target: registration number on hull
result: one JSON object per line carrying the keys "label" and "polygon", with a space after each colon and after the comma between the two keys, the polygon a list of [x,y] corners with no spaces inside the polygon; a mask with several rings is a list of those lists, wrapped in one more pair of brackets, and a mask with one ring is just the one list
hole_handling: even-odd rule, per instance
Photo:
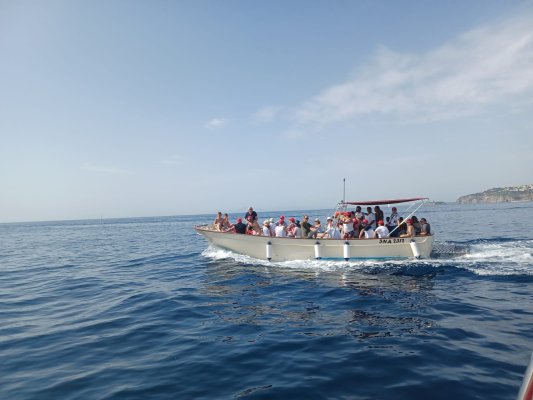
{"label": "registration number on hull", "polygon": [[404,243],[404,240],[406,239],[400,238],[392,238],[388,239],[389,238],[385,239],[379,239],[379,244],[389,244]]}

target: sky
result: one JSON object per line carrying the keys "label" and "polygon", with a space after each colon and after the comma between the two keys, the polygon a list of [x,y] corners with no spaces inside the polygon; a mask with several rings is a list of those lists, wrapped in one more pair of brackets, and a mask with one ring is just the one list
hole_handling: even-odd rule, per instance
{"label": "sky", "polygon": [[436,201],[455,201],[458,197],[492,188],[533,183],[533,1],[504,0],[429,1],[315,1],[93,0],[0,0],[0,222],[156,216],[246,211],[249,205],[260,211],[334,208],[343,195],[343,177],[346,181],[346,201],[424,196]]}

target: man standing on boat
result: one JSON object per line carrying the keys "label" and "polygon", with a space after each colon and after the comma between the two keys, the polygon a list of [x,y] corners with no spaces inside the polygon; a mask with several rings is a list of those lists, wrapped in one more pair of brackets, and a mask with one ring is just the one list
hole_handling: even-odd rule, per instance
{"label": "man standing on boat", "polygon": [[398,224],[399,215],[396,207],[392,207],[392,211],[391,215],[389,219],[387,229],[388,227],[389,231],[395,228]]}
{"label": "man standing on boat", "polygon": [[381,220],[382,221],[385,219],[384,214],[380,207],[376,205],[374,208],[375,224],[376,229],[378,225],[377,222]]}
{"label": "man standing on boat", "polygon": [[367,207],[366,219],[369,226],[374,226],[376,221],[374,213],[373,214],[372,209],[371,207]]}
{"label": "man standing on boat", "polygon": [[251,216],[253,221],[257,221],[258,217],[257,213],[253,210],[253,207],[249,207],[249,209],[247,213],[246,213],[244,218],[245,220],[249,220],[250,215]]}
{"label": "man standing on boat", "polygon": [[303,238],[307,238],[309,234],[311,229],[311,225],[309,222],[309,216],[305,215],[304,214],[303,221],[302,223],[301,221],[301,233]]}

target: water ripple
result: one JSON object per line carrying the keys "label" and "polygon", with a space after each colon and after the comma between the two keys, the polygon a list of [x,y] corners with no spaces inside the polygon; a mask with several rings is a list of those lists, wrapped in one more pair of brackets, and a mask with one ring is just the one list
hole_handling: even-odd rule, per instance
{"label": "water ripple", "polygon": [[[211,221],[211,216],[148,218],[144,219],[60,222],[0,225],[0,398],[11,399],[212,399],[216,398],[285,399],[289,398],[416,399],[482,398],[496,400],[515,397],[531,350],[533,312],[532,239],[510,239],[512,234],[489,237],[480,229],[476,239],[469,227],[468,254],[427,260],[339,262],[319,261],[269,263],[215,249],[205,250],[205,242],[191,230],[191,224]],[[519,208],[500,213],[508,217],[525,209]],[[463,208],[448,210],[467,217]],[[432,213],[432,222],[440,217]]]}

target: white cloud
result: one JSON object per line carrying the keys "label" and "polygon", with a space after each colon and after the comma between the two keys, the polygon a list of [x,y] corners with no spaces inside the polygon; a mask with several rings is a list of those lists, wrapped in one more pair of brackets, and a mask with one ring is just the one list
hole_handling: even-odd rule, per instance
{"label": "white cloud", "polygon": [[226,125],[229,121],[227,119],[221,118],[213,118],[205,124],[205,127],[209,129],[216,129],[221,128]]}
{"label": "white cloud", "polygon": [[281,108],[276,106],[266,106],[258,110],[252,115],[252,119],[257,123],[265,123],[270,122],[275,119],[275,118],[278,114],[280,112]]}
{"label": "white cloud", "polygon": [[405,121],[423,121],[448,119],[485,112],[491,107],[500,105],[510,111],[524,104],[530,105],[533,88],[533,17],[529,14],[491,26],[484,26],[468,32],[436,49],[423,54],[403,54],[384,48],[378,49],[373,59],[350,80],[326,89],[300,106],[294,113],[294,119],[300,124],[313,124],[320,127],[330,123],[348,121],[364,114],[377,113],[394,115]]}
{"label": "white cloud", "polygon": [[84,164],[79,168],[86,171],[102,173],[116,175],[121,175],[130,174],[131,172],[127,170],[122,169],[112,166],[97,165],[91,164]]}

